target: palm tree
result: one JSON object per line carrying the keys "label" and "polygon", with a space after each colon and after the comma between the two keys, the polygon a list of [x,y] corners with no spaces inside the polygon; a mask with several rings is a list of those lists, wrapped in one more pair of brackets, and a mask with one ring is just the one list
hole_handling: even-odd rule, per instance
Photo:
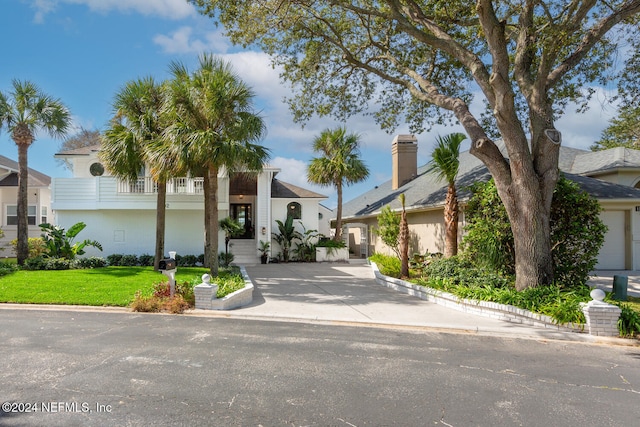
{"label": "palm tree", "polygon": [[128,82],[116,95],[113,103],[114,115],[111,125],[102,138],[100,157],[112,174],[121,179],[131,181],[137,181],[139,173],[148,163],[151,167],[151,175],[157,185],[156,222],[156,237],[154,261],[154,266],[157,270],[159,262],[164,257],[164,245],[166,214],[166,182],[169,177],[168,165],[159,162],[159,157],[151,161],[153,149],[159,144],[166,125],[166,119],[163,115],[164,94],[162,85],[155,82],[153,78],[148,77]]}
{"label": "palm tree", "polygon": [[17,245],[16,252],[18,264],[23,265],[29,254],[28,243],[28,149],[32,144],[38,131],[43,130],[54,138],[64,137],[71,124],[71,116],[69,111],[60,100],[55,99],[44,93],[34,83],[14,79],[12,83],[13,89],[7,96],[0,91],[0,129],[4,127],[10,134],[18,149],[19,174],[18,183],[17,214]]}
{"label": "palm tree", "polygon": [[185,168],[193,172],[204,171],[205,215],[205,264],[209,266],[212,277],[218,274],[218,184],[218,173],[223,172],[230,174],[237,171],[261,171],[264,163],[268,158],[268,150],[255,142],[263,137],[266,129],[263,119],[253,111],[254,92],[234,73],[230,65],[221,59],[209,54],[200,55],[198,69],[191,73],[184,65],[178,62],[171,63],[170,68],[173,78],[169,84],[168,106],[174,118],[166,133],[168,140],[161,153],[179,168]]}
{"label": "palm tree", "polygon": [[458,214],[459,210],[455,182],[459,168],[459,154],[461,142],[467,138],[463,133],[453,133],[443,137],[438,136],[435,147],[432,152],[427,171],[435,173],[439,180],[443,180],[447,182],[448,186],[444,212],[445,234],[445,247],[444,256],[448,258],[457,254],[458,238]]}
{"label": "palm tree", "polygon": [[325,129],[319,136],[314,139],[313,146],[314,152],[321,153],[322,157],[312,158],[307,170],[308,181],[323,186],[335,186],[337,193],[336,228],[334,240],[339,242],[342,237],[342,208],[343,186],[363,181],[369,176],[369,170],[359,156],[359,145],[360,139],[358,135],[353,133],[347,135],[345,127],[339,127],[335,129]]}

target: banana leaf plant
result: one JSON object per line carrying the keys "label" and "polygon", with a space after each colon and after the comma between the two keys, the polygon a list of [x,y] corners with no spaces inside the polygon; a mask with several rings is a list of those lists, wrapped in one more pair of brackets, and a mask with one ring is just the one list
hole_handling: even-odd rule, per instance
{"label": "banana leaf plant", "polygon": [[39,225],[42,231],[42,237],[45,243],[47,256],[53,258],[58,258],[75,259],[77,256],[85,254],[84,248],[88,246],[94,247],[102,251],[102,247],[100,243],[94,240],[85,239],[84,241],[72,243],[76,237],[87,225],[83,222],[78,222],[66,230],[62,227],[54,225],[48,223],[44,223]]}

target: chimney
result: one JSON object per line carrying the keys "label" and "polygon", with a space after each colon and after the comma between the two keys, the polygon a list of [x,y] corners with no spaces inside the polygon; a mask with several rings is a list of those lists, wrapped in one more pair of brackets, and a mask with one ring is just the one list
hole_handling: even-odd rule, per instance
{"label": "chimney", "polygon": [[392,146],[392,189],[395,190],[413,179],[417,176],[417,138],[413,135],[398,135],[393,139]]}

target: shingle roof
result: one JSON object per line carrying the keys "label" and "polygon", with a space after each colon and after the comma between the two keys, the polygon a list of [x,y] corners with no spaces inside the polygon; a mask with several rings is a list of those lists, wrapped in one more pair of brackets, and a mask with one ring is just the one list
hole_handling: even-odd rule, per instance
{"label": "shingle roof", "polygon": [[[17,175],[19,171],[19,163],[4,156],[0,155],[0,168],[3,168],[9,171],[10,173],[0,181],[0,186],[17,186]],[[46,187],[50,185],[51,179],[49,176],[34,169],[28,168],[29,173],[28,186],[33,187]]]}
{"label": "shingle roof", "polygon": [[96,144],[90,146],[82,147],[75,149],[68,150],[61,152],[55,154],[55,157],[60,157],[80,155],[84,155],[86,156],[99,151],[100,149],[100,144]]}
{"label": "shingle roof", "polygon": [[[405,205],[407,210],[436,208],[444,205],[447,191],[446,183],[438,180],[434,174],[426,173],[426,165],[419,168],[417,177],[396,190],[391,190],[391,180],[377,186],[373,189],[349,201],[343,205],[343,219],[377,214],[383,206],[390,205],[393,210],[401,208],[398,197],[401,193],[405,193]],[[619,153],[607,153],[603,157],[603,151],[593,153],[583,150],[567,147],[561,147],[559,163],[560,168],[570,180],[575,181],[582,189],[598,199],[640,199],[640,189],[607,182],[577,174],[589,172],[583,168],[583,162],[591,157],[583,157],[587,154],[594,154],[594,158],[601,157],[619,159]],[[490,175],[486,167],[478,158],[466,151],[459,154],[460,166],[456,184],[458,199],[462,201],[468,200],[471,194],[468,187],[475,182],[488,180]],[[640,167],[640,151],[626,156],[626,166]]]}
{"label": "shingle roof", "polygon": [[272,180],[271,188],[272,198],[319,198],[326,199],[327,197],[318,193],[296,186],[292,184],[288,183],[275,179]]}

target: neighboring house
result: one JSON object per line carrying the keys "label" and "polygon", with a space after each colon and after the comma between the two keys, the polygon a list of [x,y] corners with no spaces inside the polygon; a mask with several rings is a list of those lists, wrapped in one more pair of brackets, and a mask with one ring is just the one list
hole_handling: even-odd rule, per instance
{"label": "neighboring house", "polygon": [[[392,142],[392,179],[344,204],[343,209],[343,218],[349,231],[350,250],[365,257],[374,252],[391,253],[375,234],[374,229],[377,225],[377,216],[383,206],[390,205],[395,211],[400,209],[398,195],[405,193],[410,233],[410,253],[444,252],[444,231],[443,208],[447,190],[446,183],[438,180],[434,174],[426,173],[427,166],[417,167],[417,139],[412,135],[397,135]],[[578,183],[581,188],[597,198],[603,210],[600,216],[609,229],[598,258],[597,269],[623,270],[640,268],[640,150],[617,148],[594,152],[572,148],[560,147],[559,166],[567,178]],[[471,195],[467,188],[472,183],[490,178],[488,171],[481,161],[467,151],[460,154],[460,169],[456,183],[461,209],[459,229],[461,239],[465,223],[464,205]]]}
{"label": "neighboring house", "polygon": [[[88,225],[79,237],[96,240],[103,245],[103,253],[89,247],[86,255],[133,254],[153,254],[155,245],[156,203],[156,184],[142,170],[137,182],[123,182],[110,175],[101,164],[97,154],[101,148],[97,145],[58,153],[54,156],[69,161],[73,171],[73,178],[54,178],[52,184],[52,206],[57,224],[66,228],[81,220]],[[296,228],[301,232],[305,229],[318,229],[320,203],[326,196],[274,179],[280,169],[265,166],[262,172],[229,177],[223,170],[219,175],[218,207],[220,220],[230,215],[245,226],[245,234],[231,240],[230,251],[238,264],[259,262],[259,240],[271,240],[272,256],[276,256],[280,249],[271,234],[278,230],[275,220],[284,221],[289,214],[294,216]],[[200,255],[204,250],[204,216],[203,179],[199,177],[172,178],[167,184],[165,251],[175,250],[179,254]],[[224,232],[219,232],[219,251],[224,251]]]}
{"label": "neighboring house", "polygon": [[[2,209],[2,229],[5,235],[0,241],[0,247],[5,249],[0,253],[1,257],[14,257],[15,253],[9,243],[12,240],[17,238],[17,204],[19,167],[18,163],[6,157],[0,155],[0,202]],[[41,231],[38,225],[51,220],[50,195],[50,188],[51,178],[44,174],[33,169],[29,168],[28,187],[28,231],[29,237],[40,237]]]}

